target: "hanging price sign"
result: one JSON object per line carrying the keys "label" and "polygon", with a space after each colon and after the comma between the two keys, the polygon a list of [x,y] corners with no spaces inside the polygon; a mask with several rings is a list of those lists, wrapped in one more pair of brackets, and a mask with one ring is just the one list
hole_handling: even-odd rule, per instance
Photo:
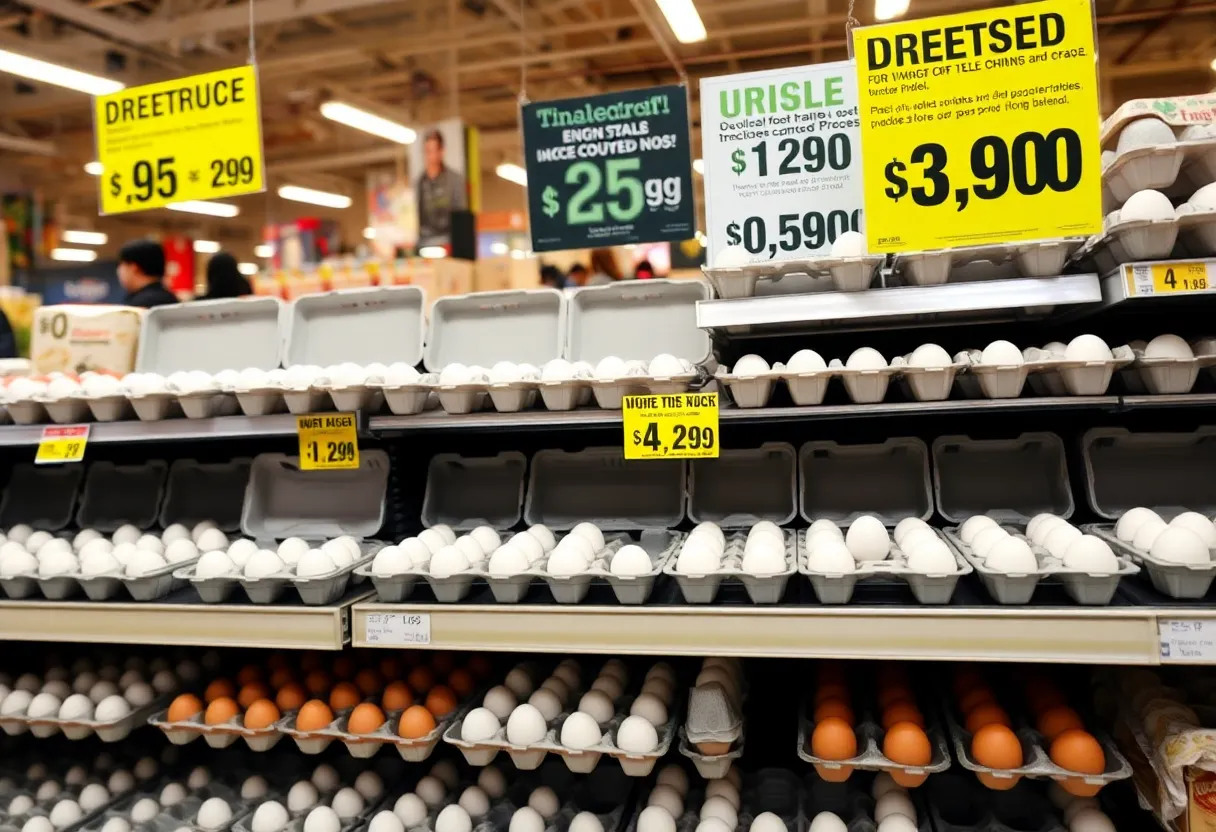
{"label": "hanging price sign", "polygon": [[717,393],[687,393],[681,394],[625,396],[622,403],[625,459],[702,458],[719,456],[719,414]]}
{"label": "hanging price sign", "polygon": [[1102,228],[1098,93],[1092,12],[1089,0],[1044,0],[1040,2],[860,28],[854,31],[860,104],[867,242],[871,252],[899,252],[1093,234]]}
{"label": "hanging price sign", "polygon": [[255,67],[245,66],[125,90],[94,99],[97,157],[104,169],[99,179],[101,214],[113,214],[164,207],[170,203],[221,198],[264,191],[264,169],[258,82]]}
{"label": "hanging price sign", "polygon": [[299,444],[300,470],[334,470],[359,468],[357,421],[355,413],[301,415],[297,417],[297,429]]}
{"label": "hanging price sign", "polygon": [[839,234],[862,227],[862,186],[856,73],[852,62],[839,62],[703,79],[700,86],[708,245],[707,262],[712,265],[725,246],[741,246],[754,262],[801,259],[827,254]]}

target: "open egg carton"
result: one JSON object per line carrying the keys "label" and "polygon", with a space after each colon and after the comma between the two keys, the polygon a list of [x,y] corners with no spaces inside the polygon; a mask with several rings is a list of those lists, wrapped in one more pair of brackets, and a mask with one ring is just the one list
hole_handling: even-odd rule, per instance
{"label": "open egg carton", "polygon": [[1040,278],[1060,275],[1069,259],[1085,242],[1085,237],[1064,237],[1024,243],[1015,243],[973,246],[905,253],[894,255],[892,269],[907,283],[918,286],[939,285],[951,281],[960,283],[959,276],[967,274],[962,267],[974,264],[989,264],[993,266],[1012,266],[1019,277]]}
{"label": "open egg carton", "polygon": [[1091,260],[1099,272],[1108,273],[1127,263],[1162,260],[1177,257],[1209,258],[1216,254],[1216,182],[1197,189],[1176,206],[1169,197],[1157,190],[1148,189],[1135,192],[1121,208],[1112,211],[1105,216],[1103,231],[1089,238],[1076,255],[1077,260]]}
{"label": "open egg carton", "polygon": [[[501,832],[510,828],[514,818],[521,812],[518,828],[526,815],[533,823],[539,818],[545,832],[564,832],[581,829],[581,824],[593,818],[604,832],[623,832],[631,815],[629,801],[635,782],[615,767],[601,767],[584,777],[575,778],[565,767],[554,760],[536,770],[513,773],[509,784],[499,784],[504,776],[495,767],[484,768],[476,783],[490,798],[489,810],[483,817],[473,817],[474,832]],[[484,772],[493,772],[487,783]],[[436,824],[432,822],[425,828],[434,829]]]}
{"label": "open egg carton", "polygon": [[56,716],[38,717],[21,716],[17,717],[6,716],[0,717],[0,727],[7,733],[13,733],[12,728],[23,726],[35,736],[42,738],[61,734],[69,740],[80,740],[95,736],[101,741],[107,743],[119,742],[127,738],[132,730],[147,723],[150,717],[167,705],[167,697],[160,696],[146,705],[129,707],[125,714],[117,718],[105,720],[77,718],[73,719]]}
{"label": "open egg carton", "polygon": [[[108,800],[99,805],[92,805],[84,789],[95,788],[102,785],[98,779],[92,778],[85,783],[68,784],[50,796],[22,789],[5,796],[10,809],[14,807],[20,811],[0,811],[0,828],[14,831],[19,830],[52,829],[64,832],[78,832],[96,827],[97,820],[104,815],[112,801]],[[53,781],[47,780],[43,782],[44,787]],[[89,805],[87,809],[81,804],[82,800]]]}
{"label": "open egg carton", "polygon": [[369,538],[383,525],[389,466],[388,455],[383,451],[373,450],[362,453],[358,470],[307,472],[300,470],[298,457],[275,453],[258,455],[251,465],[240,514],[240,529],[246,537],[204,555],[200,560],[175,572],[176,579],[192,584],[206,603],[221,603],[229,599],[239,584],[252,604],[275,604],[291,586],[305,605],[326,605],[342,597],[351,583],[363,580],[355,570],[371,562],[382,544]]}
{"label": "open egg carton", "polygon": [[796,293],[805,292],[804,282],[795,278],[804,276],[815,281],[823,281],[839,292],[857,292],[869,289],[886,261],[886,256],[881,254],[866,254],[864,237],[857,231],[845,231],[832,243],[829,253],[816,257],[750,262],[752,255],[741,245],[727,246],[719,252],[712,266],[703,266],[702,271],[719,298],[728,299],[751,297],[757,294],[757,286],[760,282],[778,284],[765,290],[768,294],[780,294],[785,287],[780,285],[783,279],[792,285],[786,292]]}
{"label": "open egg carton", "polygon": [[724,531],[714,522],[702,523],[682,541],[677,556],[668,562],[663,571],[675,579],[685,602],[691,604],[708,604],[714,601],[723,582],[742,583],[753,604],[778,604],[785,593],[790,577],[797,572],[798,533],[791,529],[781,529],[770,521],[761,521],[746,531],[741,529]]}
{"label": "open egg carton", "polygon": [[[4,542],[0,544],[0,588],[9,599],[26,598],[38,592],[39,550],[57,536],[63,534],[72,521],[85,471],[81,465],[41,466],[30,463],[19,463],[13,466],[9,481],[0,497],[0,527],[3,531]],[[63,544],[54,544],[51,548],[61,548]],[[69,539],[68,549],[73,550]]]}
{"label": "open egg carton", "polygon": [[91,831],[114,827],[108,825],[115,820],[122,820],[129,828],[135,827],[155,832],[168,832],[179,829],[186,829],[195,832],[225,832],[238,828],[238,824],[254,810],[254,801],[243,799],[238,792],[225,784],[213,780],[200,784],[196,781],[178,782],[162,778],[154,788],[152,783],[142,784],[136,792],[127,794],[107,807],[92,819],[85,829]]}
{"label": "open egg carton", "polygon": [[733,762],[743,755],[745,734],[743,715],[745,683],[738,660],[715,657],[704,659],[697,678],[688,694],[687,716],[679,731],[679,752],[692,761],[698,773],[707,780],[721,779],[727,775]]}
{"label": "open egg carton", "polygon": [[[653,788],[640,795],[629,832],[640,832],[654,827],[655,816],[661,813],[674,817],[676,830],[690,832],[706,821],[718,820],[732,830],[755,830],[759,832],[802,832],[810,827],[809,805],[800,780],[792,771],[776,768],[760,769],[743,776],[733,767],[725,778],[703,784],[690,781],[682,769],[671,764],[662,769]],[[866,830],[849,825],[850,832],[873,832],[873,828]]]}
{"label": "open egg carton", "polygon": [[370,758],[378,753],[386,746],[392,746],[404,761],[421,762],[431,756],[448,726],[459,720],[462,713],[468,710],[470,704],[466,702],[445,717],[436,720],[436,727],[425,735],[417,738],[407,738],[400,735],[399,726],[402,712],[385,713],[385,722],[373,732],[361,734],[351,733],[348,728],[351,711],[335,713],[335,720],[324,728],[304,731],[296,727],[297,713],[286,714],[276,727],[280,734],[291,737],[300,751],[308,755],[322,754],[333,742],[340,742],[352,757],[362,759]]}
{"label": "open egg carton", "polygon": [[1150,188],[1181,196],[1216,181],[1216,128],[1211,121],[1209,109],[1195,110],[1201,103],[1192,98],[1181,97],[1155,100],[1140,99],[1127,102],[1103,122],[1101,136],[1103,151],[1103,182],[1115,204],[1123,204],[1136,192]]}
{"label": "open egg carton", "polygon": [[162,707],[146,719],[147,724],[159,729],[172,745],[185,745],[202,738],[210,748],[220,749],[227,748],[243,738],[250,751],[261,752],[271,750],[282,738],[283,734],[276,725],[255,729],[244,726],[244,713],[239,713],[231,719],[218,724],[206,724],[202,712],[186,720],[169,721],[167,708]]}
{"label": "open egg carton", "polygon": [[1051,804],[1040,791],[1023,782],[1005,791],[983,788],[972,775],[950,771],[932,778],[923,788],[923,804],[927,807],[926,818],[937,832],[1046,832],[1066,832],[1068,827],[1060,819]]}
{"label": "open egg carton", "polygon": [[1134,363],[1120,371],[1120,379],[1129,392],[1154,395],[1189,393],[1198,381],[1201,369],[1216,376],[1216,340],[1204,337],[1188,343],[1177,335],[1162,334],[1147,342],[1134,340],[1130,346],[1135,357]]}

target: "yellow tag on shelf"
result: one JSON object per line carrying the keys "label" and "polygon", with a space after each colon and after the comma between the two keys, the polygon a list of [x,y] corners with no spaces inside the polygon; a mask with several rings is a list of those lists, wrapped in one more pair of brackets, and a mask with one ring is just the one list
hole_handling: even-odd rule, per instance
{"label": "yellow tag on shelf", "polygon": [[90,431],[90,425],[74,425],[70,426],[47,426],[43,428],[35,459],[35,464],[53,464],[79,462],[83,459]]}
{"label": "yellow tag on shelf", "polygon": [[1209,276],[1208,262],[1202,261],[1182,262],[1184,261],[1144,264],[1130,264],[1125,267],[1128,284],[1129,294],[1136,296],[1206,292],[1215,288]]}
{"label": "yellow tag on shelf", "polygon": [[719,457],[719,410],[717,393],[685,393],[661,395],[626,395],[623,401],[624,455],[626,459],[685,458]]}
{"label": "yellow tag on shelf", "polygon": [[1044,0],[1040,2],[863,27],[854,30],[863,167],[865,231],[870,253],[903,252],[1093,234],[1102,229],[1098,89],[1092,13],[1090,0]]}
{"label": "yellow tag on shelf", "polygon": [[94,99],[97,157],[104,171],[99,178],[101,214],[113,214],[164,207],[170,203],[221,198],[264,191],[265,187],[258,79],[254,66],[243,66],[129,89]]}
{"label": "yellow tag on shelf", "polygon": [[319,470],[358,469],[359,457],[356,414],[351,413],[301,415],[297,417],[300,468],[305,471]]}

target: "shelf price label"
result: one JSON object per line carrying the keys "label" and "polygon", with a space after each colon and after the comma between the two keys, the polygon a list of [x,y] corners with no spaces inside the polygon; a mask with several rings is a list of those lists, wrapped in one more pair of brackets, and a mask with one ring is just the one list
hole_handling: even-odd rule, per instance
{"label": "shelf price label", "polygon": [[1093,234],[1102,228],[1098,93],[1092,12],[1089,0],[1045,0],[1036,3],[865,27],[855,30],[864,174],[865,231],[870,252],[901,252]]}
{"label": "shelf price label", "polygon": [[90,425],[72,425],[70,426],[47,426],[43,428],[35,459],[35,464],[58,464],[82,461],[90,433]]}
{"label": "shelf price label", "polygon": [[356,414],[351,413],[301,415],[297,417],[300,468],[305,471],[355,469],[359,468],[360,462],[359,458]]}
{"label": "shelf price label", "polygon": [[170,203],[221,198],[264,191],[264,173],[258,81],[255,67],[245,66],[128,89],[95,99],[95,132],[97,156],[104,170],[99,179],[101,214],[113,214],[164,207]]}
{"label": "shelf price label", "polygon": [[681,394],[638,395],[624,396],[623,403],[624,457],[628,460],[686,458],[717,458],[719,454],[719,410],[717,393],[685,393]]}
{"label": "shelf price label", "polygon": [[423,646],[431,644],[431,626],[430,615],[426,613],[370,613],[365,616],[365,636],[367,643],[374,645],[409,646]]}
{"label": "shelf price label", "polygon": [[522,110],[532,245],[534,252],[692,239],[696,231],[686,92],[684,86],[670,85],[587,97],[526,104]]}
{"label": "shelf price label", "polygon": [[711,266],[726,246],[741,246],[754,262],[780,261],[826,255],[837,238],[846,231],[861,231],[863,223],[857,77],[852,62],[839,62],[702,79],[700,87],[708,243],[707,261]]}
{"label": "shelf price label", "polygon": [[1216,620],[1196,619],[1192,620],[1178,619],[1159,619],[1158,626],[1160,641],[1160,658],[1163,663],[1210,663],[1216,660]]}
{"label": "shelf price label", "polygon": [[1167,294],[1187,294],[1211,291],[1214,287],[1209,272],[1209,261],[1177,261],[1155,263],[1131,264],[1125,265],[1125,275],[1128,282],[1129,295],[1138,296],[1150,296]]}

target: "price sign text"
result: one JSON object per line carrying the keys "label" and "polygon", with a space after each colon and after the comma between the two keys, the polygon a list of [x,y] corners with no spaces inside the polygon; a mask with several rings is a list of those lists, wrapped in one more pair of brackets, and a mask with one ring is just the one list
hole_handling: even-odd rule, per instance
{"label": "price sign text", "polygon": [[622,401],[625,459],[694,458],[719,457],[719,428],[718,395],[714,393],[687,393],[683,394],[626,396]]}
{"label": "price sign text", "polygon": [[372,613],[365,617],[365,636],[367,643],[375,645],[414,646],[422,646],[429,645],[431,641],[430,615],[425,613]]}
{"label": "price sign text", "polygon": [[1207,292],[1214,288],[1207,261],[1178,261],[1147,264],[1128,264],[1124,267],[1130,295],[1147,296],[1169,294],[1189,294]]}
{"label": "price sign text", "polygon": [[90,433],[90,425],[70,425],[68,426],[47,426],[43,428],[35,459],[35,464],[58,464],[82,461]]}
{"label": "price sign text", "polygon": [[359,465],[357,422],[353,413],[301,415],[297,417],[297,426],[300,466],[301,470],[326,470],[357,469]]}

